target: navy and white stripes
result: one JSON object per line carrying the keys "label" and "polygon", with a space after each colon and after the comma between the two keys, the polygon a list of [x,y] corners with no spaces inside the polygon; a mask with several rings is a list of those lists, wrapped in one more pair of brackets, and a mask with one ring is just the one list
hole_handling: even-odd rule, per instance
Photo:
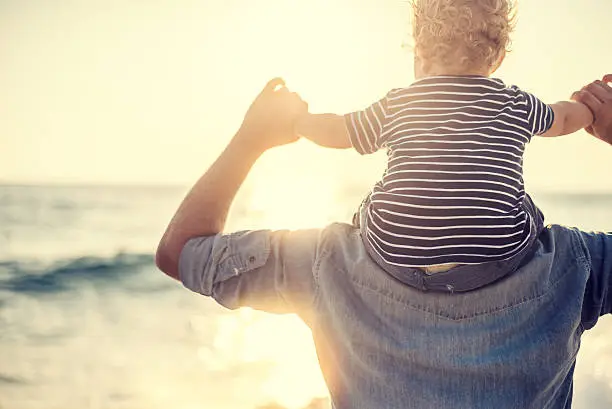
{"label": "navy and white stripes", "polygon": [[382,148],[388,148],[389,161],[384,177],[373,189],[367,211],[367,244],[391,265],[406,267],[420,267],[443,264],[474,264],[505,259],[517,254],[527,244],[532,224],[522,206],[525,195],[522,174],[522,158],[525,146],[533,135],[545,133],[552,125],[554,117],[552,109],[534,96],[515,87],[507,87],[501,80],[475,76],[443,76],[423,79],[406,88],[392,90],[387,96],[364,110],[345,115],[353,148],[363,154],[372,153]]}

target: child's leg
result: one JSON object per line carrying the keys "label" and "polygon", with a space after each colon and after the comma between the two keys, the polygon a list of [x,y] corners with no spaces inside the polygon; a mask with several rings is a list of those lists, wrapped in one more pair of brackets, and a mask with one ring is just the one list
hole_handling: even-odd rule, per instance
{"label": "child's leg", "polygon": [[430,275],[434,274],[448,271],[453,268],[458,266],[461,264],[443,264],[439,265],[434,265],[421,268],[426,274]]}
{"label": "child's leg", "polygon": [[365,199],[363,199],[358,208],[356,212],[354,213],[352,221],[352,225],[357,228],[361,228],[362,224],[361,219],[366,216],[364,216],[364,212],[367,211],[367,207],[369,204],[369,199],[370,195],[367,195]]}

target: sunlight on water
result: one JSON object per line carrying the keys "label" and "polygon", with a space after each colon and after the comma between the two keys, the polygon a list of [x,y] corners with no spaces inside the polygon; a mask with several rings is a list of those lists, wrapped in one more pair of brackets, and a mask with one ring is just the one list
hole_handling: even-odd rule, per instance
{"label": "sunlight on water", "polygon": [[314,398],[327,396],[327,391],[317,363],[317,359],[309,329],[294,316],[275,316],[262,314],[249,309],[243,309],[238,312],[222,319],[215,341],[216,352],[225,362],[219,362],[222,366],[231,365],[233,360],[250,363],[263,362],[270,364],[269,370],[264,379],[257,380],[261,385],[264,400],[280,403],[288,408],[302,408]]}

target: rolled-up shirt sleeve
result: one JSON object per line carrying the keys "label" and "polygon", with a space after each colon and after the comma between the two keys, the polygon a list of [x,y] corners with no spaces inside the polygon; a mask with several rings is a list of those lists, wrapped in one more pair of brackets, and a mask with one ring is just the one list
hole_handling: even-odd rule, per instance
{"label": "rolled-up shirt sleeve", "polygon": [[249,307],[275,313],[305,313],[313,305],[316,289],[315,268],[320,232],[316,230],[278,231],[261,230],[194,238],[188,241],[182,250],[179,263],[179,273],[181,281],[186,288],[206,296],[212,297],[220,304],[231,309],[242,307]]}

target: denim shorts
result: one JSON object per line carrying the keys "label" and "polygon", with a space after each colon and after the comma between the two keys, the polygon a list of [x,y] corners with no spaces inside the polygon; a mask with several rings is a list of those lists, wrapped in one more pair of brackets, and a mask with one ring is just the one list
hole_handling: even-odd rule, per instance
{"label": "denim shorts", "polygon": [[522,251],[508,259],[472,265],[460,265],[444,272],[429,274],[419,268],[409,267],[401,267],[388,264],[371,246],[366,238],[367,224],[367,210],[370,204],[369,195],[362,203],[358,211],[353,218],[353,224],[360,229],[363,243],[371,258],[385,271],[399,281],[423,291],[448,292],[466,292],[478,289],[490,284],[512,273],[530,259],[534,251],[534,243],[544,228],[544,218],[542,213],[533,202],[530,196],[526,195],[523,205],[525,211],[532,226],[528,243]]}

